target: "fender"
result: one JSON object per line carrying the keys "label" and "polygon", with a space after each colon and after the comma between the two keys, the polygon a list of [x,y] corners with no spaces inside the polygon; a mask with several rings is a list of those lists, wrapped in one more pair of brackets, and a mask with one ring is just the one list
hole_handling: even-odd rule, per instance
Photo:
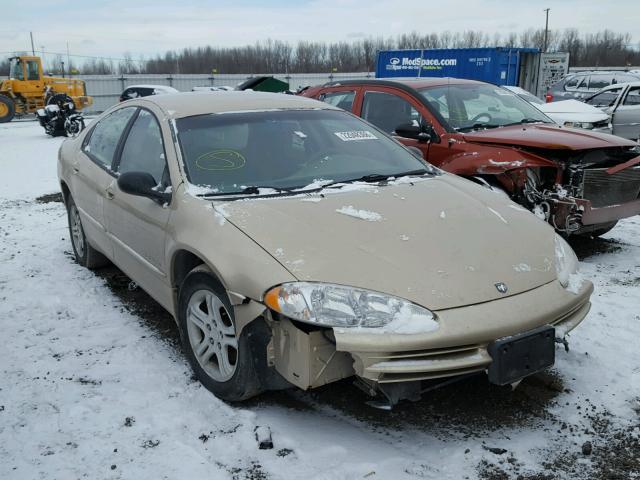
{"label": "fender", "polygon": [[455,155],[448,158],[439,166],[446,171],[463,176],[486,175],[500,175],[516,169],[535,168],[545,167],[561,170],[556,162],[544,158],[533,153],[515,148],[502,146],[496,147],[481,145],[475,151],[474,144],[469,144],[469,150]]}
{"label": "fender", "polygon": [[555,162],[530,152],[513,147],[482,145],[466,143],[466,150],[450,157],[445,160],[440,167],[449,172],[466,177],[489,176],[495,177],[495,181],[511,195],[515,195],[524,188],[527,178],[527,168],[552,168],[555,172],[555,183],[562,182],[562,168]]}

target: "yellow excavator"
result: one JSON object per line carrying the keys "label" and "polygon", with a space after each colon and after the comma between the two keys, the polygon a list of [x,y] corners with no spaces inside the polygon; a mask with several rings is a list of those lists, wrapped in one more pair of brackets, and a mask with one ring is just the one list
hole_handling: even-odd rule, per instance
{"label": "yellow excavator", "polygon": [[36,56],[18,56],[10,58],[10,72],[9,79],[1,82],[0,87],[0,123],[10,122],[15,116],[34,112],[38,109],[50,104],[55,104],[61,101],[72,102],[76,110],[80,110],[92,104],[94,99],[86,94],[86,87],[84,81],[70,78],[46,76],[43,73],[42,63],[40,58]]}

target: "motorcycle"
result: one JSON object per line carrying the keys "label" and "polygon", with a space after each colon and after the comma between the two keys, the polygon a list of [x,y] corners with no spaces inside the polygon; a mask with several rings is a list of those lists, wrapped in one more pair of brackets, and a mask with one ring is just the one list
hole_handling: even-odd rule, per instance
{"label": "motorcycle", "polygon": [[85,127],[84,119],[80,113],[76,112],[74,103],[68,96],[59,94],[51,97],[45,107],[37,110],[36,115],[39,121],[40,125],[44,128],[46,133],[54,137],[59,136],[75,137],[79,135]]}

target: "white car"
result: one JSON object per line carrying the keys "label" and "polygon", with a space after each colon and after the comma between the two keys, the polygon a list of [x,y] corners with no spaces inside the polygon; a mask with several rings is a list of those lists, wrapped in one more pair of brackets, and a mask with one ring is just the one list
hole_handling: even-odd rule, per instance
{"label": "white car", "polygon": [[192,91],[196,92],[209,91],[233,91],[235,87],[225,86],[196,86],[192,88]]}
{"label": "white car", "polygon": [[179,90],[169,86],[163,85],[130,85],[121,94],[119,100],[122,101],[154,95],[158,95],[175,93],[179,93]]}
{"label": "white car", "polygon": [[519,96],[533,105],[549,117],[558,124],[564,126],[587,129],[598,132],[607,133],[612,134],[612,126],[610,120],[610,116],[599,109],[577,100],[566,100],[549,103],[547,103],[522,88],[513,86],[504,86],[503,88],[507,89]]}
{"label": "white car", "polygon": [[615,84],[604,88],[584,101],[591,106],[599,108],[605,113],[611,116],[611,121],[613,128],[613,133],[621,137],[635,141],[640,141],[640,82],[629,82],[627,83]]}

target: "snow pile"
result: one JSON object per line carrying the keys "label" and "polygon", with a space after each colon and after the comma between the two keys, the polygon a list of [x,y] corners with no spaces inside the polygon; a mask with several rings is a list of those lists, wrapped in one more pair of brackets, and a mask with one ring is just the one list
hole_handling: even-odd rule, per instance
{"label": "snow pile", "polygon": [[382,221],[383,217],[379,213],[365,210],[359,210],[351,206],[345,206],[336,210],[336,212],[349,216],[360,219],[372,222]]}
{"label": "snow pile", "polygon": [[586,279],[584,277],[580,272],[576,272],[569,275],[568,286],[567,284],[566,290],[574,294],[578,294],[580,291]]}
{"label": "snow pile", "polygon": [[513,266],[514,271],[519,272],[517,273],[529,272],[531,271],[531,267],[528,264],[522,263],[518,264]]}

